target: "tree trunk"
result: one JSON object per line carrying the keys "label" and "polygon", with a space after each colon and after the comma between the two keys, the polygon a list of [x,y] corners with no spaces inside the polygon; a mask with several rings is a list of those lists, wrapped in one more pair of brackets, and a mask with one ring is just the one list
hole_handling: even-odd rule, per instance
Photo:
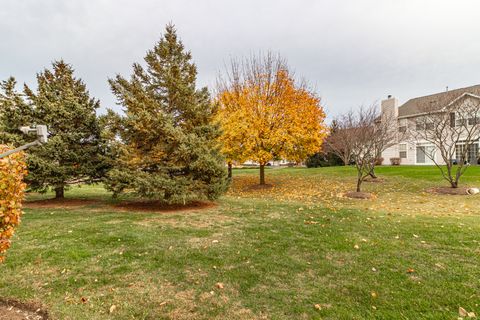
{"label": "tree trunk", "polygon": [[374,168],[371,168],[373,169],[369,172],[369,176],[374,179],[378,178],[377,177],[375,173]]}
{"label": "tree trunk", "polygon": [[260,185],[265,185],[265,174],[264,170],[265,168],[265,164],[260,164]]}
{"label": "tree trunk", "polygon": [[232,163],[230,162],[228,162],[228,179],[231,180],[232,178]]}
{"label": "tree trunk", "polygon": [[357,179],[356,193],[357,192],[361,192],[361,186],[363,179],[359,176]]}
{"label": "tree trunk", "polygon": [[458,188],[458,181],[451,181],[450,184],[451,182],[451,187],[454,188]]}
{"label": "tree trunk", "polygon": [[64,186],[59,186],[55,188],[55,198],[58,199],[63,199],[64,197]]}

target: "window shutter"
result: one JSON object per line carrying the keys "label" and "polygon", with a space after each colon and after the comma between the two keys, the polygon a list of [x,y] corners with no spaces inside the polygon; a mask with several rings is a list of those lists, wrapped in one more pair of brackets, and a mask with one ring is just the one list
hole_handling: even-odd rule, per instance
{"label": "window shutter", "polygon": [[451,113],[450,114],[450,125],[451,127],[455,127],[455,113],[453,112]]}

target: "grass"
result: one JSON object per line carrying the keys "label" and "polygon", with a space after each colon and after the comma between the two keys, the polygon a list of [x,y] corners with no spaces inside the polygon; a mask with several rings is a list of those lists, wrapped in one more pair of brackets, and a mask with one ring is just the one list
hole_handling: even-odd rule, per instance
{"label": "grass", "polygon": [[[354,173],[352,168],[268,169],[266,181],[275,185],[272,190],[254,190],[249,187],[257,181],[257,170],[235,170],[233,184],[229,193],[220,199],[217,206],[206,210],[152,213],[119,211],[107,201],[69,208],[28,208],[4,264],[0,266],[0,296],[44,303],[54,319],[457,319],[459,306],[480,315],[479,250],[480,214],[477,196],[432,195],[424,191],[429,187],[445,184],[433,167],[382,167],[377,170],[385,183],[365,183],[365,190],[377,194],[376,199],[370,201],[345,199],[342,194],[354,186]],[[68,198],[108,199],[108,193],[100,186],[86,186],[68,191]],[[480,168],[471,167],[463,180],[470,185],[480,185]],[[29,200],[51,196],[30,195]]]}

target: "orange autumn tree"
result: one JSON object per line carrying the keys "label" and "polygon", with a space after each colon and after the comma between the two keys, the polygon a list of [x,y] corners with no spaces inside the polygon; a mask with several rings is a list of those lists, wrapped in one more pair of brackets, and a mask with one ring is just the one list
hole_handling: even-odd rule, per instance
{"label": "orange autumn tree", "polygon": [[[20,217],[22,213],[21,205],[24,195],[24,191],[26,186],[23,179],[26,174],[26,166],[23,153],[16,153],[2,159],[0,159],[0,263],[4,261],[5,257],[4,255],[10,246],[10,239],[13,235],[16,228],[20,222]],[[0,154],[9,150],[8,146],[0,145]]]}
{"label": "orange autumn tree", "polygon": [[306,87],[305,83],[296,81],[289,70],[285,61],[278,56],[268,54],[263,57],[253,57],[240,63],[233,61],[225,79],[220,79],[218,86],[217,102],[218,106],[217,117],[223,132],[220,139],[230,168],[232,161],[243,162],[248,159],[257,162],[260,166],[260,186],[265,184],[264,168],[269,161],[277,159],[284,159],[296,162],[301,162],[308,156],[319,151],[323,141],[327,134],[327,127],[324,122],[325,114],[320,104],[320,98]]}

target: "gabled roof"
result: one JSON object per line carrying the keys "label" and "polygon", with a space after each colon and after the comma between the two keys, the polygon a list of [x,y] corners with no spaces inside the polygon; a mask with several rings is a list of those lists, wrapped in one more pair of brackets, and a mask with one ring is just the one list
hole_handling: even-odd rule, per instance
{"label": "gabled roof", "polygon": [[478,96],[480,95],[480,85],[476,85],[468,87],[452,90],[430,95],[425,96],[412,99],[409,100],[399,107],[398,112],[398,117],[405,117],[412,116],[418,114],[423,113],[426,106],[429,106],[434,109],[440,109],[444,107],[451,102],[457,99],[466,93],[469,93]]}

